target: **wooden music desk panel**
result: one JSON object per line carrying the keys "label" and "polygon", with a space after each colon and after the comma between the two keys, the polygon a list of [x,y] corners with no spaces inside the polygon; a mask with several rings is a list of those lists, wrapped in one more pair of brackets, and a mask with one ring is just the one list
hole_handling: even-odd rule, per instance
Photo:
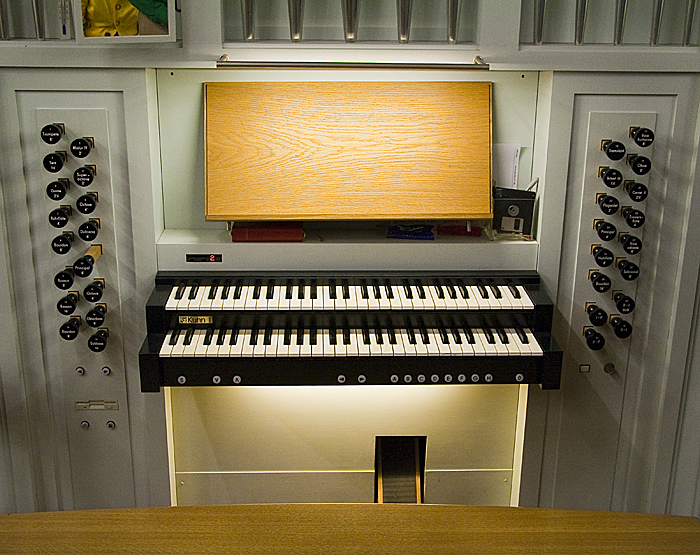
{"label": "wooden music desk panel", "polygon": [[334,220],[433,219],[491,218],[491,82],[225,82],[205,83],[206,219],[213,221],[304,220],[330,219]]}
{"label": "wooden music desk panel", "polygon": [[290,505],[243,505],[100,510],[0,515],[0,553],[94,553],[205,554],[209,553],[286,555],[307,554],[377,554],[388,555],[425,554],[448,555],[457,554],[608,555],[699,554],[700,550],[700,520],[677,516],[503,507],[478,507],[447,505],[388,505],[370,504],[318,505],[294,504]]}

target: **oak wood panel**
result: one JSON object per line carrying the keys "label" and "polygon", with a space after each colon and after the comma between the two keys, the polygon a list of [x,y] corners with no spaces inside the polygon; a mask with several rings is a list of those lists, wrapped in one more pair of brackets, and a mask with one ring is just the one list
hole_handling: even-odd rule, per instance
{"label": "oak wood panel", "polygon": [[206,152],[206,216],[208,220],[261,220],[475,218],[491,218],[491,82],[228,82],[205,84]]}
{"label": "oak wood panel", "polygon": [[624,555],[631,554],[700,554],[700,521],[690,517],[621,513],[504,507],[479,507],[448,505],[399,505],[363,504],[323,505],[291,504],[287,505],[245,505],[123,509],[0,515],[0,552],[5,553],[147,553],[307,554],[332,553],[342,554],[379,553],[390,555],[413,553],[446,555],[471,553],[508,554]]}

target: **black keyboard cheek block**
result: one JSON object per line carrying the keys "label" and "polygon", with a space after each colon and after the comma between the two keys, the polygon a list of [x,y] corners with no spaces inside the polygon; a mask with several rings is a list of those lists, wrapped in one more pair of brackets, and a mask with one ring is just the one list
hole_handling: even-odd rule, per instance
{"label": "black keyboard cheek block", "polygon": [[551,336],[552,302],[540,288],[537,273],[501,273],[495,276],[477,275],[350,276],[266,275],[186,275],[161,272],[156,278],[156,286],[146,306],[148,335],[139,354],[142,392],[159,391],[162,386],[347,385],[417,385],[538,384],[547,389],[559,388],[562,352]]}

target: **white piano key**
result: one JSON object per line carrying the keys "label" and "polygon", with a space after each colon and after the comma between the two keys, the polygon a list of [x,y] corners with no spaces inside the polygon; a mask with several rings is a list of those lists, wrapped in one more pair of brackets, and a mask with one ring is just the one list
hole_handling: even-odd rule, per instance
{"label": "white piano key", "polygon": [[507,350],[508,356],[519,356],[522,354],[520,349],[517,344],[514,340],[511,334],[508,333],[508,329],[503,329],[504,332],[508,341],[508,342],[504,344]]}
{"label": "white piano key", "polygon": [[456,288],[452,287],[455,293],[455,297],[453,299],[447,286],[443,286],[442,289],[444,292],[444,298],[445,304],[448,309],[456,309],[458,305],[457,304],[457,297],[460,295],[457,295]]}
{"label": "white piano key", "polygon": [[466,305],[468,309],[474,310],[480,308],[477,300],[474,296],[472,289],[468,285],[463,285],[464,291],[462,291],[462,287],[457,287],[458,296]]}
{"label": "white piano key", "polygon": [[436,308],[431,294],[428,286],[423,286],[424,297],[421,299],[418,288],[414,286],[412,286],[414,305],[417,309],[426,309],[431,310]]}
{"label": "white piano key", "polygon": [[378,343],[376,335],[373,330],[370,330],[369,337],[370,341],[369,346],[369,352],[370,356],[381,356],[383,353],[382,345]]}
{"label": "white piano key", "polygon": [[404,330],[400,330],[402,331],[397,331],[397,342],[400,338],[403,344],[403,351],[406,356],[416,356],[416,348],[415,344],[410,343],[408,333]]}
{"label": "white piano key", "polygon": [[277,306],[279,310],[289,310],[291,305],[291,299],[287,299],[286,296],[287,289],[286,285],[276,287],[277,293],[276,293],[278,300]]}
{"label": "white piano key", "polygon": [[297,329],[292,329],[291,337],[290,339],[290,343],[288,347],[288,356],[293,357],[297,357],[301,356],[301,351],[302,345],[297,342]]}
{"label": "white piano key", "polygon": [[345,303],[348,310],[353,310],[359,308],[357,297],[357,289],[352,285],[348,287],[349,296]]}
{"label": "white piano key", "polygon": [[368,309],[375,310],[380,308],[380,300],[375,295],[374,289],[371,284],[367,284],[368,297],[367,301]]}
{"label": "white piano key", "polygon": [[429,329],[428,331],[431,336],[431,340],[436,346],[438,350],[438,354],[442,356],[451,355],[452,353],[449,343],[444,343],[442,338],[438,329]]}
{"label": "white piano key", "polygon": [[369,298],[362,298],[362,288],[359,286],[354,286],[356,303],[357,304],[356,308],[361,309],[369,309]]}
{"label": "white piano key", "polygon": [[395,330],[395,343],[391,344],[390,345],[394,356],[405,356],[406,354],[405,346],[399,330]]}
{"label": "white piano key", "polygon": [[391,301],[391,305],[392,309],[399,310],[408,310],[413,308],[413,304],[409,298],[406,295],[405,288],[401,285],[397,286],[392,286],[392,290],[394,298]]}
{"label": "white piano key", "polygon": [[364,340],[363,334],[361,329],[357,329],[355,332],[357,340],[356,341],[358,353],[359,356],[370,356],[370,345],[365,343]]}
{"label": "white piano key", "polygon": [[[382,310],[387,310],[391,308],[391,302],[387,295],[387,291],[384,285],[380,283],[379,290],[380,296],[377,300],[379,309]],[[374,292],[374,290],[372,287],[371,291]]]}
{"label": "white piano key", "polygon": [[[239,341],[243,340],[242,341],[241,346],[241,357],[252,357],[254,353],[255,345],[251,345],[251,330],[247,330],[239,337]],[[258,331],[258,337],[261,335]]]}
{"label": "white piano key", "polygon": [[212,300],[214,299],[209,298],[212,290],[212,287],[209,285],[203,286],[200,288],[203,290],[200,302],[198,308],[201,310],[211,310]]}
{"label": "white piano key", "polygon": [[336,298],[333,300],[334,304],[334,309],[337,311],[342,310],[346,310],[347,306],[346,304],[347,300],[343,296],[343,292],[342,287],[336,285]]}
{"label": "white piano key", "polygon": [[439,296],[437,287],[433,285],[429,286],[430,287],[425,287],[426,293],[429,293],[432,298],[432,303],[434,308],[438,310],[442,310],[448,308],[444,298],[440,298]]}
{"label": "white piano key", "polygon": [[[428,342],[424,343],[429,356],[433,356],[440,355],[440,351],[437,343],[431,329],[427,329],[427,336]],[[423,336],[419,332],[416,336],[418,342],[423,341]]]}
{"label": "white piano key", "polygon": [[219,348],[222,347],[217,343],[220,329],[215,329],[212,336],[210,344],[206,348],[205,357],[218,357]]}
{"label": "white piano key", "polygon": [[[473,298],[477,305],[477,309],[487,310],[491,308],[491,304],[488,299],[483,298],[477,286],[471,284],[468,288],[470,293],[470,297]],[[488,289],[487,292],[488,295]]]}
{"label": "white piano key", "polygon": [[358,330],[351,329],[349,332],[349,337],[350,343],[346,347],[346,356],[359,356],[358,338],[356,331]]}
{"label": "white piano key", "polygon": [[461,343],[460,345],[463,356],[473,356],[475,353],[474,344],[469,343],[468,337],[462,330],[458,330],[460,335]]}
{"label": "white piano key", "polygon": [[491,332],[494,338],[496,349],[499,356],[508,355],[509,351],[507,345],[503,343],[500,336],[495,329],[490,329]]}
{"label": "white piano key", "polygon": [[[255,291],[255,286],[244,286],[243,289],[245,293],[245,296],[243,308],[245,310],[255,310],[256,308],[257,300],[252,297]],[[241,296],[243,297],[243,293]]]}
{"label": "white piano key", "polygon": [[473,330],[472,331],[476,338],[478,334],[478,336],[484,349],[486,355],[491,356],[495,356],[499,354],[499,351],[496,343],[490,343],[486,334],[485,331],[480,328]]}
{"label": "white piano key", "polygon": [[316,343],[311,345],[311,357],[317,357],[324,356],[324,346],[322,334],[324,330],[317,330],[316,337]]}
{"label": "white piano key", "polygon": [[289,345],[284,345],[285,332],[284,328],[277,331],[277,357],[289,357]]}
{"label": "white piano key", "polygon": [[256,340],[256,344],[253,347],[253,357],[260,357],[265,356],[266,346],[264,343],[265,328],[261,328],[258,333]]}
{"label": "white piano key", "polygon": [[250,346],[249,345],[250,337],[250,329],[241,329],[238,333],[235,344],[230,346],[229,354],[233,357],[239,357],[244,356],[244,350],[246,345]]}
{"label": "white piano key", "polygon": [[182,329],[178,337],[176,344],[172,347],[170,355],[172,357],[182,357],[185,348],[184,341],[187,334],[187,329]]}
{"label": "white piano key", "polygon": [[527,292],[523,286],[516,286],[516,290],[520,292],[521,297],[521,301],[524,309],[534,309],[534,305],[529,296]]}
{"label": "white piano key", "polygon": [[529,342],[530,348],[533,356],[543,356],[543,351],[541,347],[532,333],[530,329],[526,328],[524,330]]}
{"label": "white piano key", "polygon": [[[240,293],[239,298],[234,299],[233,306],[232,308],[235,310],[242,310],[246,309],[246,304],[252,294],[252,287],[248,286],[242,286]],[[235,293],[235,286],[232,292]]]}
{"label": "white piano key", "polygon": [[462,355],[463,351],[461,343],[458,343],[452,331],[448,329],[447,332],[449,343],[450,354],[455,355]]}
{"label": "white piano key", "polygon": [[424,342],[422,336],[418,330],[414,330],[415,342],[416,356],[427,356],[433,354],[429,350],[427,345]]}
{"label": "white piano key", "polygon": [[178,305],[178,299],[175,298],[179,287],[174,285],[171,290],[167,301],[165,305],[165,310],[176,310]]}
{"label": "white piano key", "polygon": [[186,286],[183,294],[181,298],[177,301],[176,310],[187,310],[190,302],[189,296],[190,296],[193,286],[189,285],[191,286]]}
{"label": "white piano key", "polygon": [[[222,298],[222,295],[224,288],[222,284],[220,284],[216,291],[215,298],[211,300],[211,310],[222,310],[224,306],[225,299]],[[229,293],[230,295],[230,290]]]}
{"label": "white piano key", "polygon": [[267,310],[277,310],[279,309],[281,289],[276,286],[272,288],[272,298],[267,300]]}
{"label": "white piano key", "polygon": [[311,310],[314,308],[313,301],[311,297],[311,293],[310,286],[306,285],[308,286],[304,286],[304,297],[301,301],[301,309],[306,310]]}
{"label": "white piano key", "polygon": [[477,334],[475,329],[470,329],[474,342],[475,343],[468,343],[468,338],[466,333],[464,334],[465,340],[472,348],[475,356],[481,356],[486,355],[486,350],[481,339],[481,334]]}
{"label": "white piano key", "polygon": [[300,348],[299,352],[301,357],[307,357],[312,355],[312,347],[310,341],[310,331],[306,330],[303,337],[303,342]]}
{"label": "white piano key", "polygon": [[208,346],[203,343],[205,339],[207,334],[207,330],[197,330],[201,332],[198,336],[195,348],[194,357],[203,357],[207,356],[207,350]]}
{"label": "white piano key", "polygon": [[173,346],[169,344],[174,330],[169,330],[166,335],[159,352],[159,357],[170,357]]}
{"label": "white piano key", "polygon": [[336,329],[336,343],[333,347],[335,356],[347,356],[347,352],[348,346],[344,343],[343,330],[341,329]]}
{"label": "white piano key", "polygon": [[383,331],[382,334],[382,339],[383,343],[379,344],[380,350],[380,354],[383,356],[392,356],[395,354],[393,345],[389,342],[389,336],[387,332]]}
{"label": "white piano key", "polygon": [[506,328],[505,331],[509,338],[510,342],[514,345],[518,352],[518,354],[522,356],[531,355],[532,352],[528,344],[523,344],[514,328]]}
{"label": "white piano key", "polygon": [[223,301],[222,310],[233,310],[235,305],[235,301],[234,296],[235,286],[231,285],[229,288],[228,295]]}
{"label": "white piano key", "polygon": [[328,329],[323,329],[325,330],[319,331],[319,338],[322,339],[322,356],[329,357],[335,356],[335,345],[330,343],[330,334]]}
{"label": "white piano key", "polygon": [[292,288],[292,297],[290,300],[289,308],[293,310],[297,310],[302,308],[302,299],[299,298],[299,286],[295,284]]}
{"label": "white piano key", "polygon": [[[321,295],[321,308],[324,310],[335,310],[335,299],[331,298],[330,285],[324,285],[323,287],[319,286],[318,290]],[[336,289],[336,297],[338,292],[337,286],[333,289]]]}
{"label": "white piano key", "polygon": [[261,285],[259,297],[256,301],[255,308],[257,310],[268,310],[267,288],[268,290],[267,285]]}
{"label": "white piano key", "polygon": [[[230,351],[231,347],[230,342],[232,331],[231,329],[227,329],[224,336],[222,344],[220,345],[217,344],[217,351],[215,356],[220,357],[226,357],[230,356]],[[216,343],[218,340],[218,333],[214,342]]]}
{"label": "white piano key", "polygon": [[194,356],[198,338],[201,330],[194,330],[189,345],[183,345],[183,350],[182,357],[190,357]]}

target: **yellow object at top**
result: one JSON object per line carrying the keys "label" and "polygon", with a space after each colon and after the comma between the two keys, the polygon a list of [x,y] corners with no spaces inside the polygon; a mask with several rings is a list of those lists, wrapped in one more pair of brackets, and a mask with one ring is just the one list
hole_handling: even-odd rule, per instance
{"label": "yellow object at top", "polygon": [[81,0],[83,23],[83,35],[88,37],[136,35],[138,30],[137,26],[138,10],[127,0]]}

